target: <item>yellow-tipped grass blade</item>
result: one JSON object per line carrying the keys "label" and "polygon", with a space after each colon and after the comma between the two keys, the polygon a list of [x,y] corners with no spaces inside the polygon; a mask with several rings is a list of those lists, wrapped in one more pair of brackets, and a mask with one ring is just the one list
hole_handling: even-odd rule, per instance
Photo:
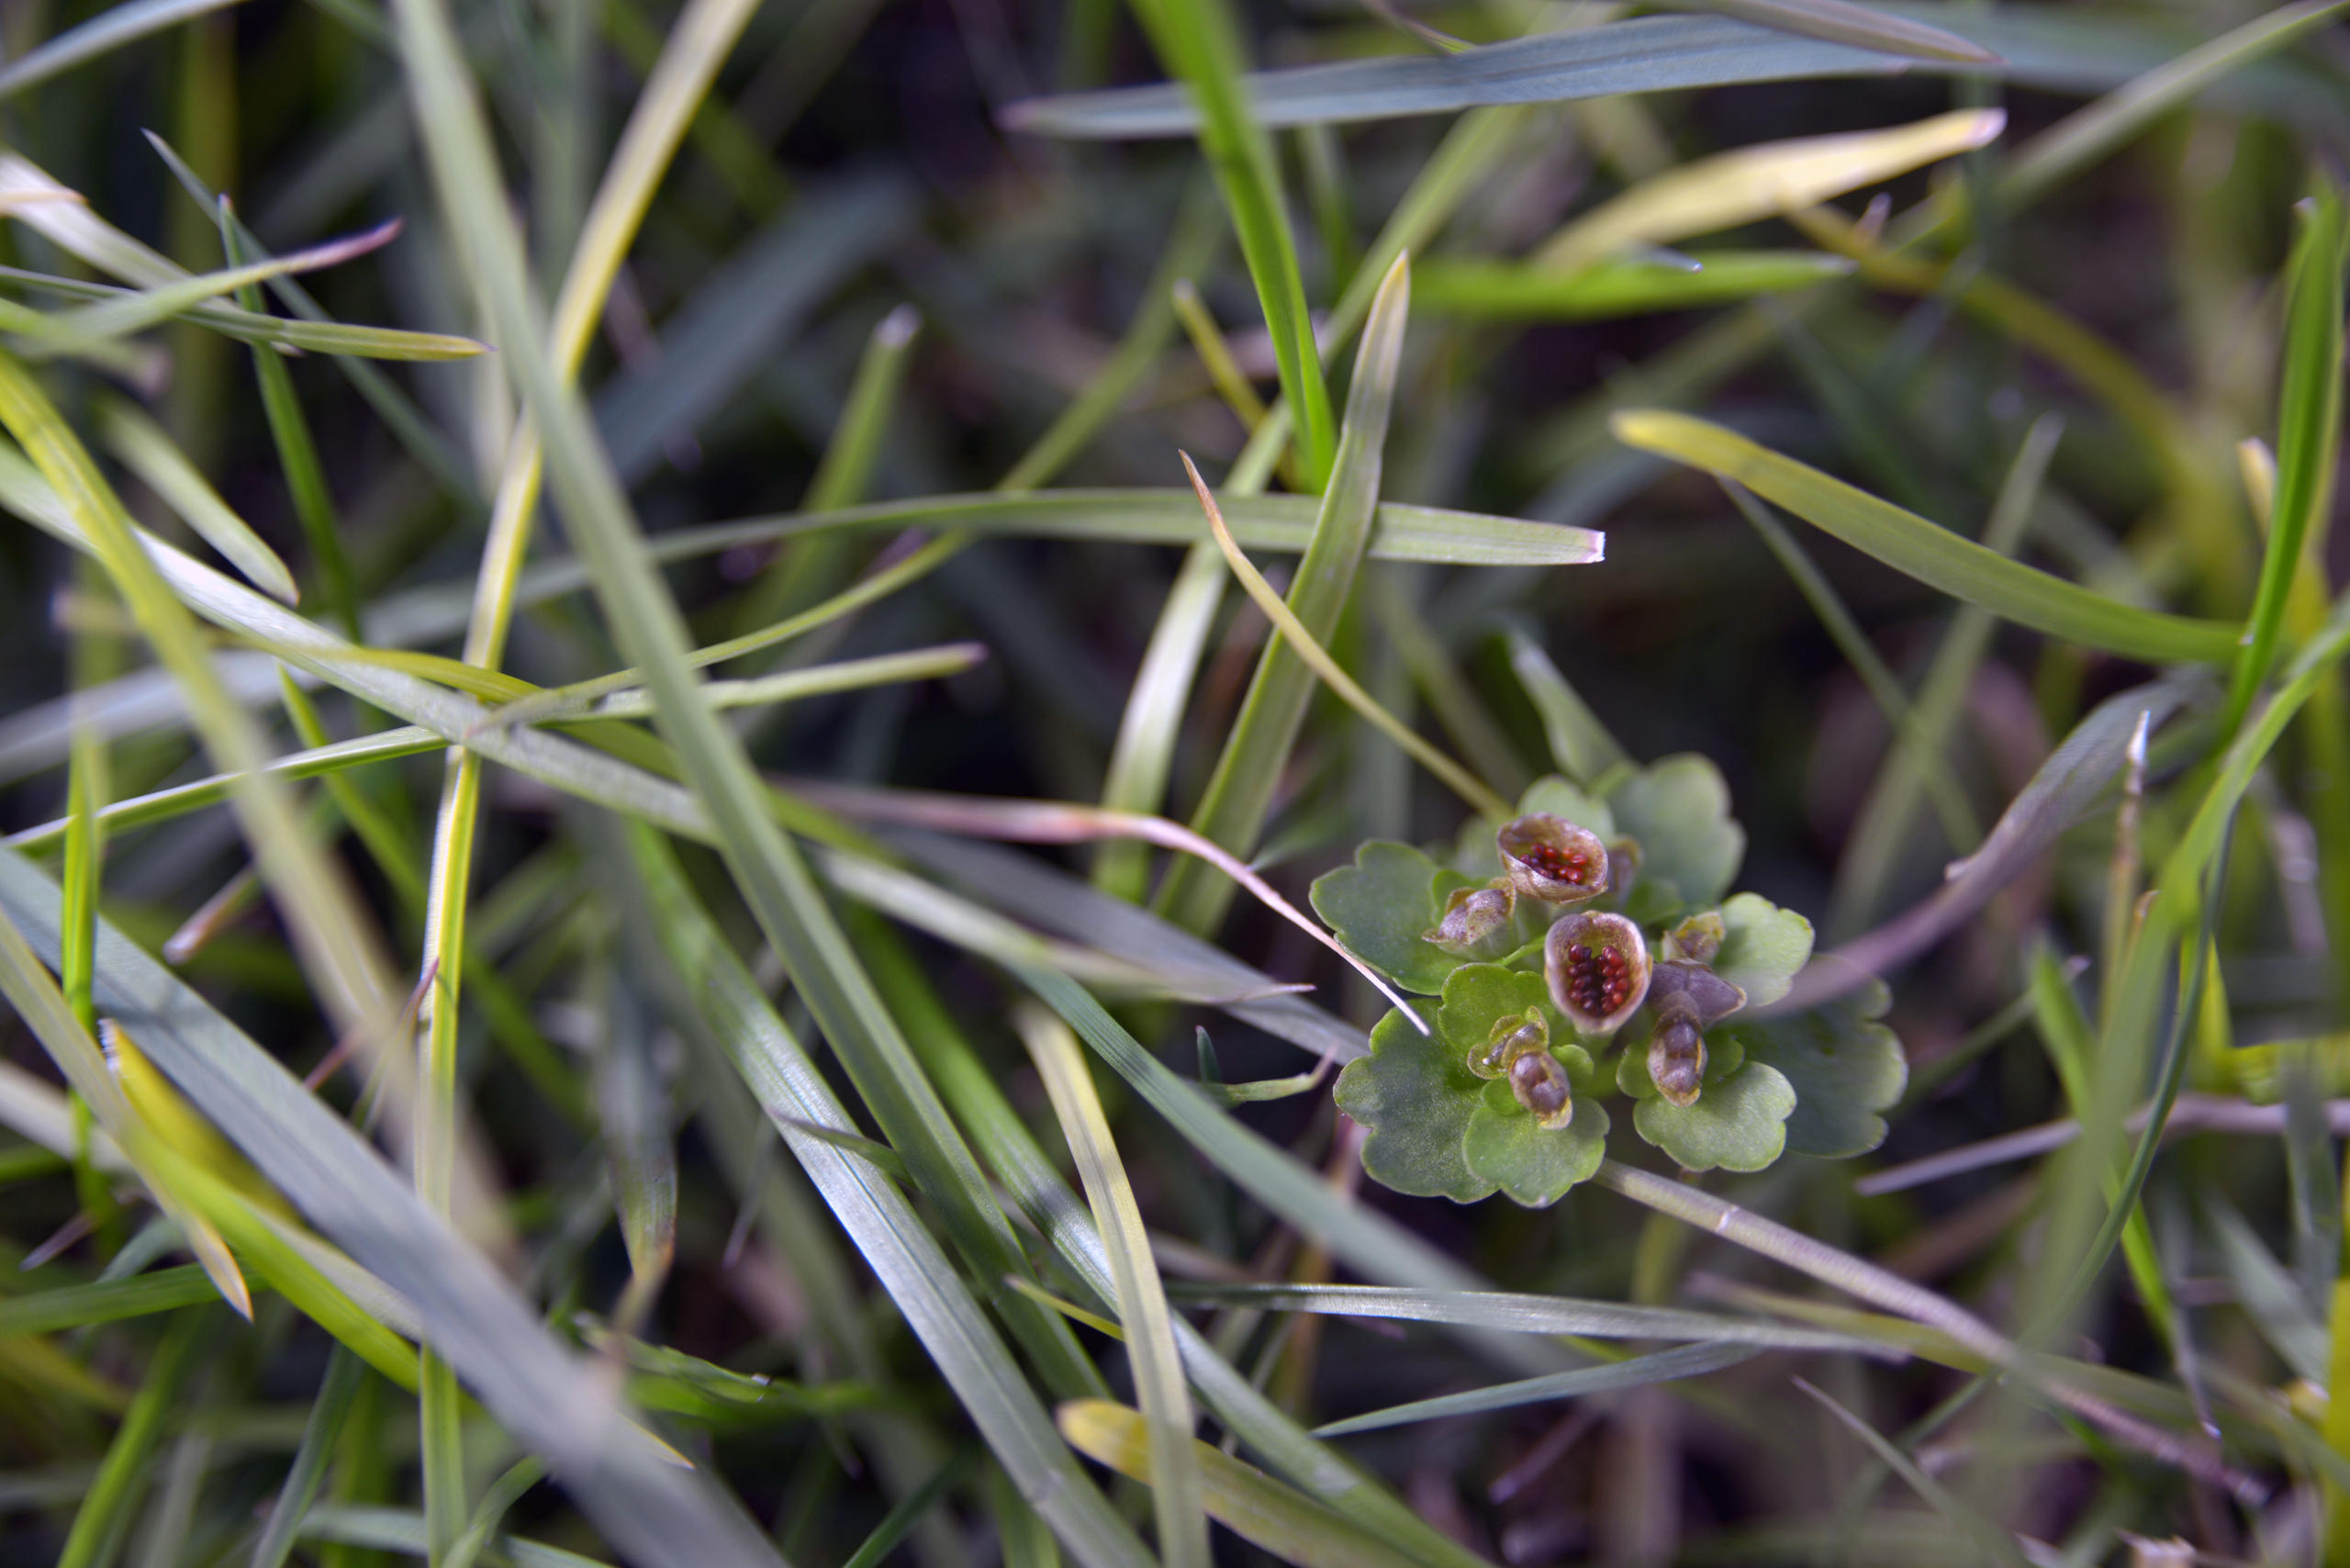
{"label": "yellow-tipped grass blade", "polygon": [[1635,246],[1663,244],[1793,212],[1991,142],[2006,127],[2003,109],[1949,112],[1903,128],[1771,142],[1697,161],[1647,180],[1564,227],[1534,253],[1535,264],[1563,272],[1582,271]]}

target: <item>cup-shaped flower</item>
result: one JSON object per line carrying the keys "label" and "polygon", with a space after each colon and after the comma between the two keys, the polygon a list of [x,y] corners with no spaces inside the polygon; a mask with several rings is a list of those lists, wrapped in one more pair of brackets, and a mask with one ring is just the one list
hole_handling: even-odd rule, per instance
{"label": "cup-shaped flower", "polygon": [[[1656,1021],[1648,1056],[1649,1074],[1664,1099],[1677,1106],[1694,1105],[1701,1092],[1707,1057],[1704,1030],[1745,1006],[1745,991],[1692,958],[1669,958],[1655,965],[1647,998]],[[1669,951],[1679,935],[1678,931],[1667,939]]]}
{"label": "cup-shaped flower", "polygon": [[1582,1034],[1605,1036],[1621,1026],[1640,1005],[1649,989],[1651,962],[1640,931],[1632,922],[1618,914],[1576,912],[1564,916],[1549,930],[1545,948],[1545,976],[1553,1002]]}
{"label": "cup-shaped flower", "polygon": [[1561,817],[1547,813],[1532,813],[1514,819],[1500,830],[1496,842],[1511,883],[1518,893],[1558,905],[1581,904],[1606,891],[1609,881],[1609,858],[1606,845],[1594,834]]}
{"label": "cup-shaped flower", "polygon": [[1508,1078],[1514,1096],[1535,1118],[1538,1126],[1546,1130],[1560,1130],[1571,1124],[1573,1109],[1572,1088],[1566,1070],[1547,1050],[1534,1050],[1516,1057],[1508,1067]]}
{"label": "cup-shaped flower", "polygon": [[1529,1053],[1547,1052],[1550,1036],[1549,1020],[1538,1006],[1521,1016],[1505,1014],[1494,1022],[1488,1043],[1469,1054],[1468,1067],[1481,1078],[1496,1079],[1506,1075],[1516,1059]]}
{"label": "cup-shaped flower", "polygon": [[1449,895],[1437,926],[1424,934],[1424,939],[1455,955],[1470,958],[1497,958],[1511,946],[1515,892],[1508,883],[1497,880],[1493,885],[1457,889]]}

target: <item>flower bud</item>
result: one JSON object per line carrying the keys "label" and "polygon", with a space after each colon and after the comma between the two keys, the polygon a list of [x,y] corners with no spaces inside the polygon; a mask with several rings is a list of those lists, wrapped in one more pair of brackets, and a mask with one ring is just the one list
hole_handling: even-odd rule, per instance
{"label": "flower bud", "polygon": [[1726,935],[1725,923],[1718,911],[1707,911],[1687,917],[1665,935],[1663,956],[1667,959],[1685,959],[1709,966],[1718,955]]}
{"label": "flower bud", "polygon": [[[1745,992],[1699,962],[1684,958],[1669,958],[1654,966],[1647,1000],[1657,1023],[1647,1055],[1650,1075],[1663,1098],[1678,1107],[1695,1104],[1701,1092],[1707,1058],[1704,1030],[1745,1006]],[[1678,929],[1667,937],[1668,952],[1677,944],[1683,933]],[[1683,930],[1707,916],[1683,923]]]}
{"label": "flower bud", "polygon": [[1457,889],[1449,895],[1438,926],[1423,934],[1425,939],[1457,956],[1474,958],[1497,957],[1509,946],[1515,894],[1508,883],[1498,881],[1491,886]]}
{"label": "flower bud", "polygon": [[1496,1021],[1485,1046],[1472,1052],[1467,1064],[1480,1078],[1494,1079],[1505,1076],[1517,1058],[1529,1053],[1547,1052],[1550,1032],[1548,1018],[1538,1006],[1522,1016],[1505,1015]]}
{"label": "flower bud", "polygon": [[1509,1066],[1508,1078],[1514,1095],[1545,1130],[1561,1130],[1571,1123],[1573,1108],[1571,1084],[1563,1067],[1546,1050],[1535,1050],[1517,1057]]}
{"label": "flower bud", "polygon": [[1533,813],[1514,820],[1500,830],[1496,841],[1512,886],[1521,894],[1552,903],[1571,905],[1584,902],[1604,893],[1608,888],[1609,860],[1606,846],[1592,833],[1560,817],[1546,813]]}
{"label": "flower bud", "polygon": [[1662,1020],[1651,1037],[1647,1057],[1650,1076],[1662,1098],[1673,1105],[1685,1108],[1698,1101],[1707,1055],[1703,1032],[1686,1019]]}
{"label": "flower bud", "polygon": [[1596,1036],[1613,1033],[1639,1008],[1649,989],[1651,963],[1639,926],[1618,914],[1577,912],[1564,916],[1550,929],[1545,945],[1545,976],[1554,1002],[1581,1033]]}

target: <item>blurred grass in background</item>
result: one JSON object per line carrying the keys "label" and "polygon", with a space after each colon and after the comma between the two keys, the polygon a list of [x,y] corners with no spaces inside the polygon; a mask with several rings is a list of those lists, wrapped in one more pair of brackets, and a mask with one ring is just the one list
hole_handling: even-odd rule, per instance
{"label": "blurred grass in background", "polygon": [[[2336,498],[2350,59],[2340,7],[1706,1],[1686,7],[972,0],[10,0],[0,11],[0,1564],[765,1563],[2171,1562],[2350,1562],[2350,1314],[2335,1137],[2350,1129],[2350,630]],[[1436,841],[1539,777],[1684,751],[1715,759],[1748,833],[1748,881],[1890,983],[1910,1085],[1875,1156],[1680,1181],[1624,1127],[1594,1184],[1545,1209],[1400,1198],[1369,1183],[1314,1062],[1361,1056],[1377,993],[1227,873],[1238,857],[1290,902],[1366,838]],[[1177,453],[1214,481],[1234,535],[1355,686],[1347,702],[1229,581]]]}

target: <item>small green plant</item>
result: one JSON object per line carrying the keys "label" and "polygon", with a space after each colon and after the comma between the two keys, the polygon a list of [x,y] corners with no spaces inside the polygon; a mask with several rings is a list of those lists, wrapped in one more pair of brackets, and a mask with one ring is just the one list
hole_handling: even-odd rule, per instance
{"label": "small green plant", "polygon": [[1701,756],[1676,756],[1639,769],[1620,765],[1583,788],[1554,775],[1529,787],[1510,821],[1474,817],[1450,846],[1374,842],[1313,885],[1313,905],[1355,952],[1430,1002],[1391,1011],[1371,1034],[1371,1054],[1347,1066],[1336,1088],[1338,1106],[1370,1130],[1361,1153],[1367,1172],[1394,1191],[1469,1203],[1500,1192],[1524,1205],[1545,1206],[1597,1170],[1613,1122],[1606,1100],[1628,1097],[1635,1132],[1689,1170],[1759,1171],[1787,1153],[1842,1159],[1875,1148],[1908,1076],[1900,1043],[1882,1022],[1887,991],[1872,978],[1802,1011],[1774,1011],[1812,956],[1810,922],[1751,892],[1729,893],[1746,845],[1719,771]]}

